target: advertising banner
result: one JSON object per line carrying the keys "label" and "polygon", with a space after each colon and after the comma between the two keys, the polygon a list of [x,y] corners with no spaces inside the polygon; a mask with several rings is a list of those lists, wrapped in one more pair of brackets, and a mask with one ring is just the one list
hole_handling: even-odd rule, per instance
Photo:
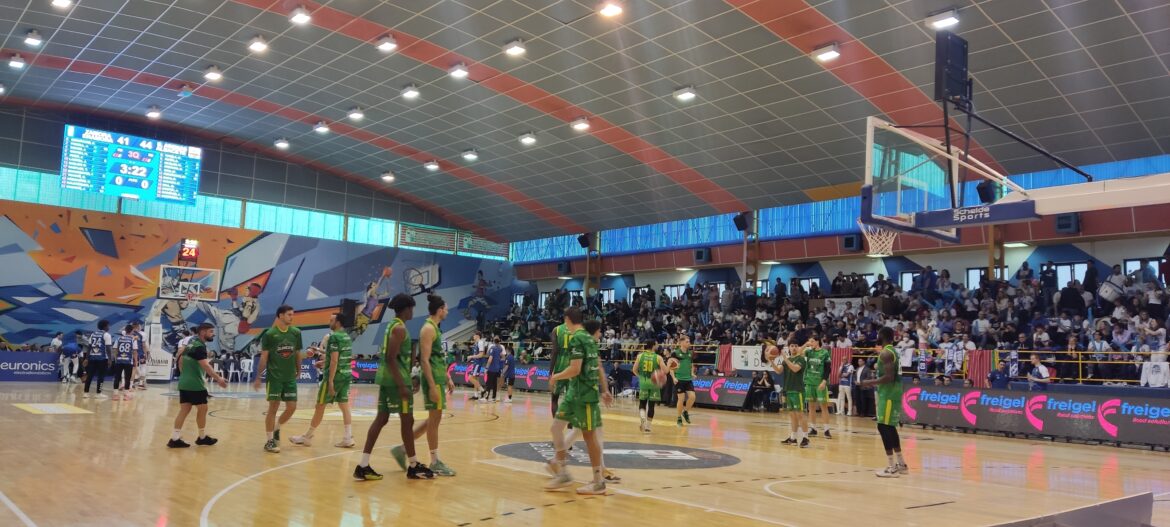
{"label": "advertising banner", "polygon": [[969,428],[989,431],[1065,437],[1099,441],[1170,446],[1170,399],[1072,394],[1053,392],[1030,392],[952,387],[927,387],[907,385],[904,390],[902,405],[905,421],[917,424]]}
{"label": "advertising banner", "polygon": [[[545,392],[549,391],[548,381],[550,376],[549,361],[538,361],[531,364],[524,365],[516,364],[515,381],[514,387],[521,390]],[[457,362],[448,365],[448,376],[458,385],[471,386],[470,363]],[[481,384],[484,380],[485,376],[480,374]]]}
{"label": "advertising banner", "polygon": [[761,346],[731,346],[732,367],[737,370],[760,371],[772,371],[772,367],[763,360],[763,354]]}
{"label": "advertising banner", "polygon": [[148,324],[146,328],[147,363],[146,376],[148,381],[157,382],[169,382],[171,379],[174,357],[163,348],[163,337],[161,324]]}
{"label": "advertising banner", "polygon": [[372,383],[375,381],[378,368],[378,360],[353,360],[351,370],[353,377],[353,382],[361,382]]}
{"label": "advertising banner", "polygon": [[742,409],[746,400],[752,379],[748,377],[730,377],[696,376],[693,381],[696,397],[696,404],[701,405]]}
{"label": "advertising banner", "polygon": [[0,352],[0,382],[7,381],[58,381],[59,353],[23,352]]}

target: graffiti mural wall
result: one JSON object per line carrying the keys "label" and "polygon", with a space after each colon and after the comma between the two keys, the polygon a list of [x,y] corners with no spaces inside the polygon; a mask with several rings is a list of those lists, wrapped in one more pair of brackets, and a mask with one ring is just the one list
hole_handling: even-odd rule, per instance
{"label": "graffiti mural wall", "polygon": [[[100,319],[110,320],[114,331],[133,319],[145,322],[148,341],[170,352],[180,331],[209,320],[217,326],[217,337],[212,349],[250,352],[259,333],[273,323],[276,307],[286,303],[297,309],[295,323],[305,331],[306,342],[317,342],[324,335],[330,314],[336,311],[344,298],[360,302],[354,353],[373,354],[389,320],[383,301],[402,291],[414,295],[422,307],[429,291],[445,297],[451,312],[442,329],[446,332],[472,324],[481,311],[488,320],[506,313],[515,286],[512,269],[508,262],[245,230],[5,201],[0,201],[0,332],[12,343],[47,343],[57,331],[92,330]],[[198,267],[222,270],[221,292],[216,302],[157,299],[161,265],[175,265],[180,243],[185,237],[199,240]],[[416,331],[426,313],[423,307],[408,326]]]}

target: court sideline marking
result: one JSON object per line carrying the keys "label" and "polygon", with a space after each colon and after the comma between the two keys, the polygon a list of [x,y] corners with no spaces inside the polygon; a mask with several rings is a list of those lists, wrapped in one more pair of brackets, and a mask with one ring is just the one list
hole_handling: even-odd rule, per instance
{"label": "court sideline marking", "polygon": [[5,494],[0,490],[0,500],[23,522],[26,527],[37,527],[37,525]]}
{"label": "court sideline marking", "polygon": [[[818,506],[843,511],[848,511],[849,509],[838,507],[809,500],[795,498],[776,492],[771,488],[775,485],[799,482],[831,482],[864,483],[860,481],[841,479],[789,479],[787,480],[777,481],[766,484],[763,488],[768,493],[779,498],[798,503],[806,503],[810,505]],[[901,485],[900,488],[912,488],[946,494],[950,494],[960,497],[965,494],[959,492],[943,490],[935,488]],[[915,508],[920,506],[906,508]]]}

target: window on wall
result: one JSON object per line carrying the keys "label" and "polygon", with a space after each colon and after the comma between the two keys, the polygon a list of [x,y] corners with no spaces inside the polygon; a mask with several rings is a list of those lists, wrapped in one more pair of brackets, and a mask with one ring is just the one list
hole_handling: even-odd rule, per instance
{"label": "window on wall", "polygon": [[899,275],[899,284],[903,291],[909,292],[913,287],[914,280],[920,273],[920,271],[902,271]]}
{"label": "window on wall", "polygon": [[523,305],[524,299],[524,293],[514,293],[512,299],[513,305]]}
{"label": "window on wall", "polygon": [[541,309],[545,309],[548,298],[553,294],[550,292],[540,292],[538,299],[538,307]]}
{"label": "window on wall", "polygon": [[1064,288],[1071,280],[1081,280],[1089,265],[1085,262],[1073,263],[1059,263],[1055,264],[1057,275],[1057,288]]}
{"label": "window on wall", "polygon": [[[966,269],[965,286],[969,289],[975,289],[979,287],[980,281],[986,274],[986,267],[974,267]],[[1007,276],[1007,266],[1000,266],[1000,276]]]}
{"label": "window on wall", "polygon": [[584,305],[584,296],[582,290],[568,290],[569,300],[569,305]]}
{"label": "window on wall", "polygon": [[821,282],[820,278],[812,277],[799,277],[794,279],[794,282],[798,283],[804,290],[807,294],[811,289],[812,284],[816,284],[818,288],[821,288]]}
{"label": "window on wall", "polygon": [[245,209],[245,218],[244,227],[248,229],[334,240],[343,240],[345,216],[303,209],[252,202],[247,202]]}
{"label": "window on wall", "polygon": [[394,221],[374,218],[355,217],[351,215],[348,219],[347,239],[352,242],[366,244],[392,247],[396,246],[396,233]]}
{"label": "window on wall", "polygon": [[668,298],[672,300],[676,299],[683,296],[687,287],[687,284],[677,284],[673,285],[669,285],[665,286],[665,292]]}
{"label": "window on wall", "polygon": [[629,289],[627,295],[627,302],[633,302],[633,298],[635,294],[643,295],[651,290],[649,289],[651,288],[643,286],[644,287],[634,287]]}
{"label": "window on wall", "polygon": [[156,201],[152,202],[133,200],[123,200],[121,210],[123,214],[141,216],[168,220],[240,228],[241,218],[244,202],[240,200],[222,198],[204,195],[198,195],[194,206],[161,202]]}
{"label": "window on wall", "polygon": [[602,305],[615,302],[615,290],[611,288],[605,289],[600,289]]}
{"label": "window on wall", "polygon": [[118,208],[118,197],[98,193],[66,189],[61,189],[60,174],[48,173],[0,167],[0,199],[24,202],[114,213]]}
{"label": "window on wall", "polygon": [[772,294],[769,288],[769,284],[767,279],[756,280],[755,286],[756,296],[762,296],[768,294]]}
{"label": "window on wall", "polygon": [[[1161,257],[1153,257],[1147,258],[1148,262],[1148,265],[1158,280],[1164,281],[1166,278],[1160,272],[1161,264],[1165,262],[1167,258]],[[1140,269],[1140,259],[1125,259],[1123,266],[1123,272],[1128,275],[1137,271]]]}

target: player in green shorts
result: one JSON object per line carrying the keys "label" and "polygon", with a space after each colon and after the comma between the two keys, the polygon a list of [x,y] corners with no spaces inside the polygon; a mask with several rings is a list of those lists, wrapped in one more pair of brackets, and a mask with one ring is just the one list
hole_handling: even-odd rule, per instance
{"label": "player in green shorts", "polygon": [[804,374],[804,391],[808,414],[808,427],[807,432],[810,437],[817,435],[818,413],[826,419],[823,429],[826,440],[832,438],[827,421],[828,417],[828,397],[827,374],[831,368],[831,354],[828,350],[821,347],[821,343],[818,337],[814,335],[804,345],[804,351],[807,361]]}
{"label": "player in green shorts", "polygon": [[690,341],[688,335],[680,333],[677,340],[678,349],[674,351],[673,356],[679,363],[673,374],[675,381],[675,390],[678,395],[677,406],[678,413],[676,423],[680,427],[684,426],[683,420],[690,425],[689,409],[693,408],[696,400],[693,383],[694,371],[694,366],[693,362],[694,354],[690,349]]}
{"label": "player in green shorts", "polygon": [[[253,385],[257,391],[260,386],[260,372],[267,371],[266,386],[268,409],[265,419],[267,441],[264,448],[267,452],[279,453],[279,427],[288,422],[296,410],[297,402],[297,382],[303,358],[312,356],[313,352],[302,353],[303,346],[300,329],[292,326],[294,311],[290,305],[282,305],[276,310],[276,322],[260,336],[261,350],[257,377]],[[281,401],[285,401],[285,409],[277,421],[277,412]]]}
{"label": "player in green shorts", "polygon": [[[550,356],[551,371],[550,376],[563,371],[568,367],[570,360],[568,352],[568,346],[571,333],[569,329],[570,310],[580,309],[572,306],[565,310],[562,324],[554,328],[552,338],[552,352]],[[550,381],[551,407],[551,414],[555,418],[561,398],[569,385],[568,381],[556,382]],[[564,440],[566,444],[572,446],[580,436],[580,430],[571,427]],[[555,475],[551,471],[549,475]]]}
{"label": "player in green shorts", "polygon": [[308,430],[304,435],[289,437],[292,443],[310,447],[316,429],[322,421],[326,405],[336,403],[342,412],[345,434],[342,440],[334,445],[340,448],[352,448],[355,444],[352,434],[352,420],[349,399],[349,390],[352,377],[352,341],[348,333],[344,330],[343,317],[342,313],[334,313],[330,320],[330,332],[322,340],[320,349],[314,349],[315,352],[321,354],[323,358],[318,364],[325,374],[319,385],[314,412]]}
{"label": "player in green shorts", "polygon": [[430,479],[434,477],[433,471],[416,461],[414,439],[413,396],[410,372],[412,360],[412,341],[403,321],[412,319],[415,300],[410,295],[399,293],[388,302],[388,307],[395,312],[395,317],[387,327],[375,381],[379,386],[379,396],[376,416],[369,428],[361,461],[355,469],[353,477],[357,480],[379,480],[383,477],[370,467],[370,456],[382,429],[387,424],[391,412],[399,414],[401,435],[404,452],[410,462],[406,470],[408,479]]}
{"label": "player in green shorts", "polygon": [[[439,460],[439,439],[438,430],[443,411],[447,408],[447,395],[454,392],[454,384],[447,376],[447,364],[442,347],[442,333],[439,326],[448,314],[448,309],[444,300],[436,295],[428,295],[428,316],[419,334],[419,347],[422,378],[420,386],[424,396],[424,404],[428,414],[427,419],[413,427],[413,439],[417,440],[426,435],[432,463],[429,468],[437,476],[456,476],[455,471]],[[391,454],[402,469],[407,470],[407,455],[403,444],[392,448]]]}
{"label": "player in green shorts", "polygon": [[581,312],[579,308],[571,308],[565,312],[569,322],[567,326],[571,333],[566,351],[570,358],[569,366],[563,371],[552,376],[550,380],[569,381],[563,398],[560,402],[551,432],[556,453],[553,463],[556,473],[544,487],[549,490],[559,490],[574,483],[566,468],[569,446],[563,440],[565,429],[570,423],[583,434],[592,467],[593,479],[591,483],[576,490],[579,495],[605,495],[606,491],[602,440],[600,432],[602,421],[599,401],[611,406],[613,398],[609,392],[606,377],[600,362],[597,342],[594,337],[600,332],[600,323],[592,319],[581,326]]}
{"label": "player in green shorts", "polygon": [[777,372],[783,374],[783,384],[786,396],[786,406],[789,412],[790,426],[790,435],[783,443],[807,448],[809,444],[808,438],[805,434],[807,429],[807,416],[804,403],[804,376],[808,358],[803,355],[803,347],[791,341],[773,364],[773,369]]}
{"label": "player in green shorts", "polygon": [[666,371],[666,366],[662,357],[656,352],[657,343],[651,339],[644,343],[645,350],[636,357],[634,364],[635,371],[639,378],[639,410],[641,421],[640,430],[645,433],[650,433],[655,411],[655,403],[661,400],[661,389],[654,378],[657,373]]}
{"label": "player in green shorts", "polygon": [[881,349],[877,366],[877,378],[860,382],[862,387],[876,386],[876,394],[877,428],[888,458],[888,467],[875,473],[878,477],[895,478],[910,473],[901,452],[900,439],[897,428],[900,420],[900,412],[902,396],[902,384],[900,376],[900,368],[893,345],[894,334],[892,328],[884,327],[878,331],[878,339]]}
{"label": "player in green shorts", "polygon": [[178,383],[180,410],[175,419],[172,437],[167,444],[167,448],[187,448],[191,445],[181,440],[181,429],[193,406],[197,408],[196,420],[199,431],[195,444],[208,447],[217,443],[217,439],[205,434],[208,395],[204,374],[213,378],[222,389],[227,387],[227,381],[211,368],[207,355],[206,343],[214,340],[215,326],[205,322],[197,328],[195,338],[180,352],[179,363],[180,376]]}

